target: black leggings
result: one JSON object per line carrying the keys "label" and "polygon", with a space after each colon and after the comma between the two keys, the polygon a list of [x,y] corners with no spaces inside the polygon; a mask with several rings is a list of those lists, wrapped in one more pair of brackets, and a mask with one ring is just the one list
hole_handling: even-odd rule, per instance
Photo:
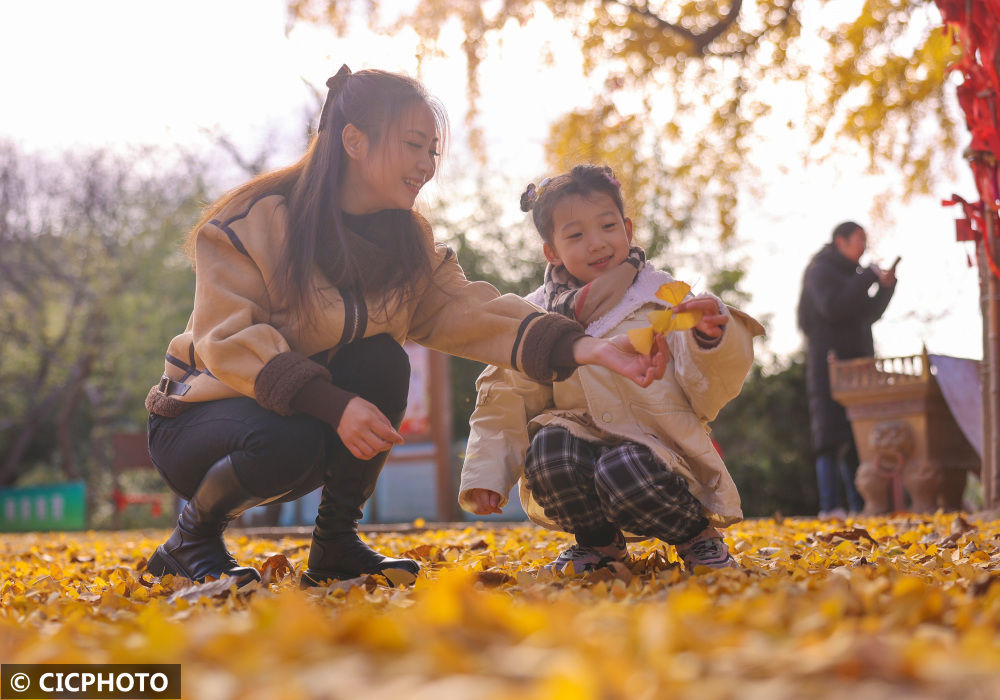
{"label": "black leggings", "polygon": [[[294,500],[320,487],[331,461],[340,461],[350,457],[334,428],[314,417],[304,414],[282,416],[262,407],[252,398],[240,397],[195,404],[177,417],[167,418],[151,414],[148,421],[149,450],[154,463],[167,484],[181,497],[190,500],[210,466],[230,454],[238,479],[248,492],[263,499],[278,497],[277,502]],[[405,410],[410,370],[408,357],[402,347],[385,334],[363,339],[340,348],[328,365],[335,385],[352,392],[373,403],[386,415],[401,414]]]}

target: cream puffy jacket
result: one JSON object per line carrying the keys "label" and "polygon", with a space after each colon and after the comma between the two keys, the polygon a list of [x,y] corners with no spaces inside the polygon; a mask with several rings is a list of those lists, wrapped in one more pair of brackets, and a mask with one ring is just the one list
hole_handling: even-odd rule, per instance
{"label": "cream puffy jacket", "polygon": [[[531,436],[544,425],[562,426],[578,437],[592,441],[628,441],[646,445],[663,464],[686,479],[691,492],[703,506],[706,516],[714,525],[726,526],[742,519],[740,499],[734,483],[709,436],[709,423],[726,403],[738,395],[753,361],[752,338],[765,332],[756,319],[719,303],[731,317],[719,345],[706,349],[699,346],[692,331],[669,333],[667,339],[671,354],[665,376],[645,389],[600,367],[581,367],[569,379],[548,384],[535,382],[520,373],[494,366],[487,368],[477,380],[478,395],[461,480],[459,502],[467,510],[472,510],[468,489],[483,488],[502,494],[501,507],[506,504],[506,495],[523,474],[524,460]],[[617,307],[587,326],[588,335],[609,337],[649,325],[647,313],[664,305],[655,296],[656,289],[673,278],[646,265]],[[533,499],[521,480],[521,503],[530,518],[542,526],[558,529]],[[538,291],[526,299],[540,302]]]}

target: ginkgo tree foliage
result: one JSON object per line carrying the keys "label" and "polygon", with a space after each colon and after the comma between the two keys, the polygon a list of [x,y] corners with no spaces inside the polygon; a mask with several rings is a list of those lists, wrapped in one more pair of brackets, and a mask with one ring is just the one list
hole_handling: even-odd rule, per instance
{"label": "ginkgo tree foliage", "polygon": [[[482,151],[482,124],[476,106],[481,91],[480,70],[502,32],[531,24],[545,12],[579,47],[583,69],[593,85],[592,102],[582,101],[551,125],[546,151],[550,166],[557,171],[583,159],[613,163],[638,215],[680,230],[696,219],[710,224],[724,240],[734,234],[740,193],[754,186],[754,149],[816,160],[844,148],[865,153],[870,171],[899,172],[898,196],[928,193],[935,183],[950,174],[959,139],[957,117],[947,85],[947,67],[958,55],[932,0],[504,0],[459,3],[452,0],[288,0],[290,22],[326,24],[345,34],[361,14],[375,31],[390,33],[413,29],[420,38],[419,58],[440,55],[443,28],[460,26],[468,80],[470,145]],[[807,135],[802,153],[788,154],[792,141],[773,128],[763,137],[759,125],[780,115],[786,129]]]}

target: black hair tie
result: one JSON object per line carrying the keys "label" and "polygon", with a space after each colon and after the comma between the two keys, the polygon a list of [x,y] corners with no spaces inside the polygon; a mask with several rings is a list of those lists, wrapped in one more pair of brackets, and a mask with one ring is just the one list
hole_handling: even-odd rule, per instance
{"label": "black hair tie", "polygon": [[318,131],[322,131],[326,125],[328,112],[335,97],[343,88],[347,79],[352,73],[348,66],[344,64],[335,75],[327,79],[326,84],[328,88],[328,93],[322,109]]}

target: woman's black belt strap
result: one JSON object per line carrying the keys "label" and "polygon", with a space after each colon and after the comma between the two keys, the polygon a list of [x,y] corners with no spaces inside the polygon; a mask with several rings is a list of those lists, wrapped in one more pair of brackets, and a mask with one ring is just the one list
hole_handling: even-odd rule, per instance
{"label": "woman's black belt strap", "polygon": [[164,374],[158,384],[157,389],[158,393],[168,396],[175,395],[182,396],[186,394],[190,388],[190,385],[171,379]]}

